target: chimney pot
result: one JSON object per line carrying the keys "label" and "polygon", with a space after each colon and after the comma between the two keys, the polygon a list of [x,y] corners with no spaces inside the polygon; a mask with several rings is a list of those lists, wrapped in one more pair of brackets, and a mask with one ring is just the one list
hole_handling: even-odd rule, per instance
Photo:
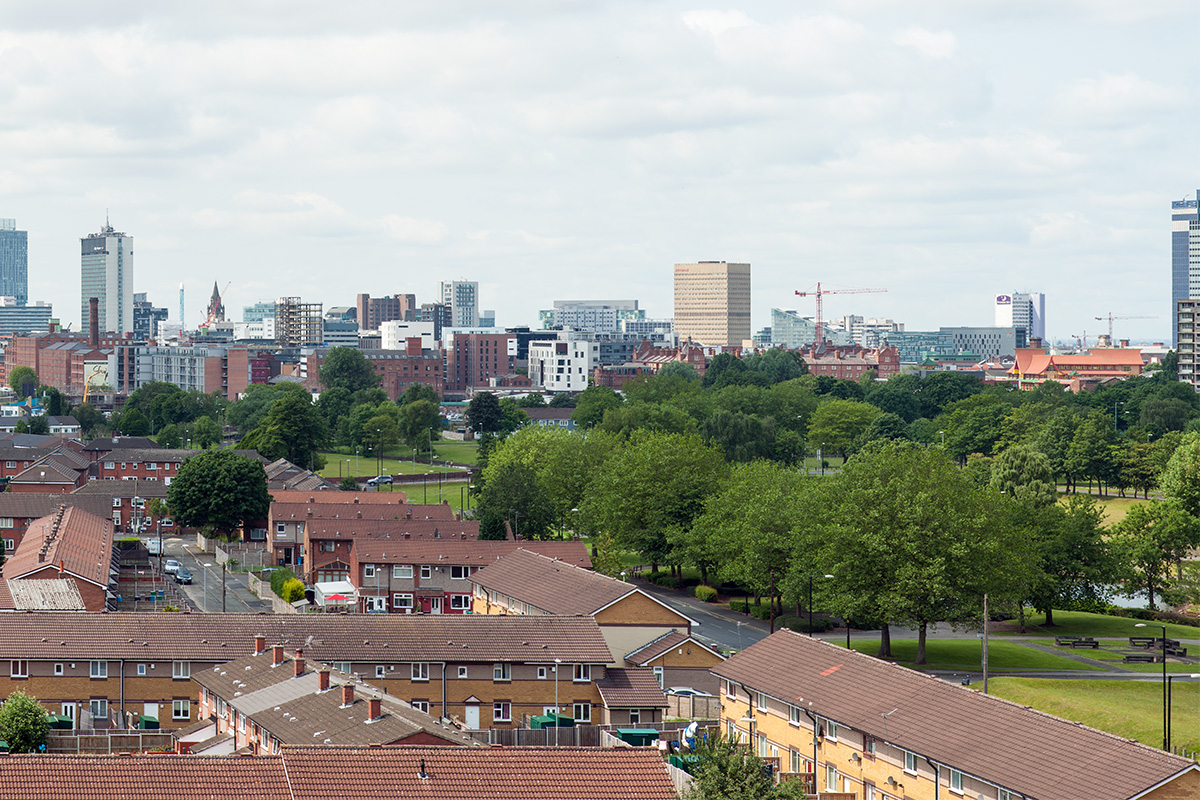
{"label": "chimney pot", "polygon": [[303,675],[305,670],[305,662],[303,658],[299,658],[299,652],[293,662],[294,668],[294,677],[299,677]]}
{"label": "chimney pot", "polygon": [[382,715],[381,710],[381,698],[370,698],[368,702],[368,711],[369,709],[368,719],[373,721],[380,719]]}
{"label": "chimney pot", "polygon": [[258,655],[266,651],[265,636],[260,635],[255,637],[254,642],[254,654]]}
{"label": "chimney pot", "polygon": [[272,647],[273,666],[277,666],[284,662],[284,647],[280,645],[277,645]]}
{"label": "chimney pot", "polygon": [[318,673],[319,686],[318,691],[322,692],[327,691],[330,687],[330,670],[320,670]]}
{"label": "chimney pot", "polygon": [[352,705],[354,702],[354,689],[353,685],[343,685],[342,690],[342,706],[345,707]]}

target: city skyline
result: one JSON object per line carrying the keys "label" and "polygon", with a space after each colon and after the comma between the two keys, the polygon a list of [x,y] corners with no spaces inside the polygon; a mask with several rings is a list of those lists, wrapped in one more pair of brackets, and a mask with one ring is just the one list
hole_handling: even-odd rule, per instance
{"label": "city skyline", "polygon": [[212,281],[232,282],[225,304],[231,310],[284,295],[349,306],[357,294],[413,293],[430,303],[443,279],[479,281],[479,297],[501,325],[531,324],[557,298],[636,297],[651,319],[670,315],[672,264],[708,260],[754,263],[753,331],[769,324],[771,308],[798,308],[792,293],[812,286],[888,288],[887,295],[830,298],[827,316],[891,317],[912,330],[987,323],[995,294],[1029,288],[1048,295],[1051,339],[1107,330],[1097,315],[1156,317],[1119,323],[1119,338],[1170,341],[1170,202],[1195,195],[1198,171],[1185,132],[1198,109],[1194,81],[1161,54],[1190,50],[1189,26],[1178,25],[1179,2],[925,4],[901,8],[873,2],[759,3],[724,12],[672,3],[608,3],[547,10],[540,6],[406,8],[298,9],[286,19],[242,7],[218,21],[199,8],[138,7],[116,15],[78,2],[54,9],[17,1],[0,37],[0,73],[22,91],[0,96],[6,164],[0,184],[0,214],[29,231],[30,298],[45,300],[78,331],[78,237],[110,212],[113,225],[139,238],[137,290],[177,318],[177,284],[186,283],[189,321],[201,319]]}

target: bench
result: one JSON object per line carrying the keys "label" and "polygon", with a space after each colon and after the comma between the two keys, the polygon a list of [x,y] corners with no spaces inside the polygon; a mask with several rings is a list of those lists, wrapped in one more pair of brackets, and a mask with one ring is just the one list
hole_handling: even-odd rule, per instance
{"label": "bench", "polygon": [[1129,642],[1130,646],[1148,649],[1153,646],[1157,646],[1159,639],[1156,637],[1129,637]]}
{"label": "bench", "polygon": [[1071,642],[1069,647],[1076,648],[1085,647],[1087,648],[1098,649],[1099,645],[1098,641],[1094,639],[1078,639]]}
{"label": "bench", "polygon": [[1133,654],[1127,655],[1122,659],[1126,663],[1156,663],[1160,660],[1160,656],[1150,653],[1144,654]]}
{"label": "bench", "polygon": [[1165,650],[1165,655],[1177,656],[1182,657],[1186,657],[1187,653],[1187,649],[1179,646],[1168,646]]}
{"label": "bench", "polygon": [[1067,636],[1055,637],[1055,642],[1057,646],[1068,646],[1081,639],[1081,637]]}

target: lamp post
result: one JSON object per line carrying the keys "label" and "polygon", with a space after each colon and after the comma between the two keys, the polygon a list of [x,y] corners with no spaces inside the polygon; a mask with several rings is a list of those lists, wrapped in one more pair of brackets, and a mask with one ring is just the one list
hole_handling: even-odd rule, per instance
{"label": "lamp post", "polygon": [[208,570],[213,564],[208,563],[201,563],[204,570],[204,611],[207,612],[208,598],[207,582]]}
{"label": "lamp post", "polygon": [[427,473],[423,473],[423,503],[427,505],[427,479],[430,473],[426,472]]}
{"label": "lamp post", "polygon": [[559,692],[559,667],[562,663],[560,658],[556,657],[553,669],[555,674],[555,747],[559,746],[559,732],[558,734],[560,719]]}
{"label": "lamp post", "polygon": [[429,428],[429,438],[430,460],[429,462],[431,467],[433,466],[434,454],[432,443],[433,435],[433,428]]}
{"label": "lamp post", "polygon": [[1181,678],[1186,679],[1190,678],[1195,679],[1200,678],[1200,673],[1193,673],[1189,674],[1172,675],[1167,678],[1168,692],[1167,696],[1168,707],[1166,741],[1166,750],[1170,751],[1171,747],[1171,728],[1172,716],[1171,712],[1172,696],[1171,684],[1173,680]]}
{"label": "lamp post", "polygon": [[418,448],[412,448],[413,456],[413,460],[412,458],[414,473],[415,471],[416,461],[417,451],[418,453]]}
{"label": "lamp post", "polygon": [[945,445],[945,431],[943,430],[939,430],[938,432],[941,437],[941,445],[944,449]]}
{"label": "lamp post", "polygon": [[1114,401],[1114,432],[1118,432],[1118,408],[1120,405],[1124,405],[1124,401]]}
{"label": "lamp post", "polygon": [[1163,702],[1163,748],[1168,750],[1168,725],[1168,682],[1166,664],[1166,648],[1167,630],[1166,625],[1156,626],[1150,626],[1145,623],[1136,623],[1134,627],[1161,627],[1162,631],[1161,647],[1162,649],[1162,680]]}
{"label": "lamp post", "polygon": [[[812,638],[814,634],[813,625],[813,576],[810,572],[808,579],[808,635]],[[830,573],[823,576],[828,579],[835,578]]]}

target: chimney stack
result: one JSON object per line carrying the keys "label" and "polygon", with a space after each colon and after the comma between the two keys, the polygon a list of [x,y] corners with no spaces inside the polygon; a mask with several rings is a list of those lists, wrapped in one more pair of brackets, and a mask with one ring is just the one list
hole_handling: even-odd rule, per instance
{"label": "chimney stack", "polygon": [[342,707],[348,707],[354,704],[354,689],[353,685],[342,685]]}
{"label": "chimney stack", "polygon": [[293,662],[294,670],[294,677],[299,677],[303,675],[305,670],[305,661],[302,657],[302,651],[298,650],[295,658]]}
{"label": "chimney stack", "polygon": [[98,313],[99,300],[96,296],[89,299],[90,317],[89,340],[89,346],[94,349],[99,347],[99,320]]}
{"label": "chimney stack", "polygon": [[321,692],[327,691],[330,687],[330,671],[327,669],[323,669],[318,672],[318,691]]}
{"label": "chimney stack", "polygon": [[272,647],[273,655],[273,660],[272,665],[277,666],[283,663],[284,659],[284,647],[281,645],[277,645]]}
{"label": "chimney stack", "polygon": [[254,655],[262,654],[266,649],[265,636],[261,635],[256,635],[254,641]]}
{"label": "chimney stack", "polygon": [[380,719],[382,715],[381,710],[381,698],[370,698],[368,701],[368,720],[372,721]]}

